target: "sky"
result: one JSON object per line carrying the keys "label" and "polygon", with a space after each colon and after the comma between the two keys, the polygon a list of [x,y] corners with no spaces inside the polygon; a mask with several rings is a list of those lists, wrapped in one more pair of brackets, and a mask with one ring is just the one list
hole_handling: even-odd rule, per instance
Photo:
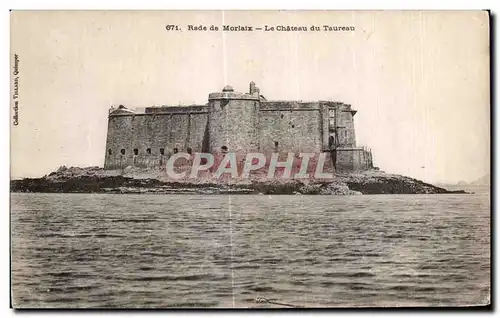
{"label": "sky", "polygon": [[[487,12],[476,11],[191,11],[13,11],[11,15],[11,64],[16,53],[19,60],[18,126],[11,124],[11,178],[40,177],[62,166],[102,166],[104,162],[108,108],[122,104],[130,108],[158,105],[206,104],[209,93],[219,91],[229,83],[236,91],[247,92],[249,81],[254,81],[267,99],[332,100],[351,104],[358,112],[355,117],[357,144],[372,148],[374,164],[384,171],[405,175],[430,182],[470,182],[490,172],[489,24]],[[283,31],[221,32],[222,24],[260,26],[355,26],[353,32],[287,32]],[[187,31],[189,25],[219,26],[219,31]],[[165,25],[178,25],[183,31],[167,31]]]}

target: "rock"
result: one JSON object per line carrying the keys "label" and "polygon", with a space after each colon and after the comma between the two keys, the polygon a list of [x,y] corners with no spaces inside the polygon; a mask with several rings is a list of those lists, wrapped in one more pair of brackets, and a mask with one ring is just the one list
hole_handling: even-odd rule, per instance
{"label": "rock", "polygon": [[319,194],[322,189],[322,187],[325,185],[321,184],[309,184],[305,185],[302,185],[304,186],[300,187],[298,192],[302,193],[303,194]]}
{"label": "rock", "polygon": [[56,170],[55,174],[56,173],[58,173],[63,172],[67,170],[67,167],[64,165],[60,167]]}
{"label": "rock", "polygon": [[313,180],[281,179],[266,180],[262,178],[248,182],[248,180],[233,180],[229,183],[218,182],[210,179],[200,180],[179,180],[175,181],[164,179],[165,172],[161,170],[144,169],[130,166],[122,170],[110,171],[95,166],[86,168],[62,166],[55,171],[42,178],[28,178],[20,180],[11,180],[11,192],[56,192],[63,193],[74,192],[89,193],[93,192],[114,193],[188,193],[223,194],[232,193],[268,195],[268,194],[347,195],[372,194],[423,194],[446,193],[466,193],[462,190],[451,191],[408,177],[384,173],[376,170],[338,174],[333,182],[321,182]]}
{"label": "rock", "polygon": [[321,189],[320,194],[329,195],[357,195],[361,194],[361,192],[352,190],[344,183],[330,183],[325,187]]}
{"label": "rock", "polygon": [[126,174],[132,172],[133,169],[134,171],[134,167],[130,166],[127,166],[127,167],[123,169],[123,173]]}

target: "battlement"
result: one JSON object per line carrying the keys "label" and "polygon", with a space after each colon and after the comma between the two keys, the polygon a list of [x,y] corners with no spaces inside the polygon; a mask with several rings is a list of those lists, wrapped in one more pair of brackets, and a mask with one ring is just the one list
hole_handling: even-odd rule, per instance
{"label": "battlement", "polygon": [[275,111],[273,110],[279,111],[302,110],[320,110],[320,104],[316,101],[303,101],[281,100],[273,100],[271,101],[261,101],[260,108],[261,111]]}
{"label": "battlement", "polygon": [[208,105],[191,105],[189,106],[170,106],[152,107],[148,107],[145,109],[145,113],[148,114],[161,114],[184,113],[208,113]]}
{"label": "battlement", "polygon": [[215,92],[209,94],[209,100],[220,100],[225,99],[246,100],[252,100],[257,101],[259,100],[259,96],[252,95],[244,93],[234,92]]}

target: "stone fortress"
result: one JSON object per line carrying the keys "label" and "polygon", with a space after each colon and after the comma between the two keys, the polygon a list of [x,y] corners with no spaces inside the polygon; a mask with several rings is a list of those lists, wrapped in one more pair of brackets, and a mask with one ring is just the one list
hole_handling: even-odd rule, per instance
{"label": "stone fortress", "polygon": [[355,131],[353,119],[357,111],[352,109],[350,105],[339,102],[327,101],[300,101],[268,100],[262,95],[255,83],[251,82],[248,94],[235,92],[231,86],[227,86],[220,92],[210,93],[207,105],[146,107],[143,112],[136,112],[121,105],[117,108],[111,107],[109,115],[104,169],[120,169],[130,166],[146,168],[158,168],[163,167],[172,154],[179,152],[206,152],[217,154],[228,152],[295,153],[329,153],[329,167],[342,171],[365,170],[373,168],[373,164],[371,151],[363,147],[356,146]]}

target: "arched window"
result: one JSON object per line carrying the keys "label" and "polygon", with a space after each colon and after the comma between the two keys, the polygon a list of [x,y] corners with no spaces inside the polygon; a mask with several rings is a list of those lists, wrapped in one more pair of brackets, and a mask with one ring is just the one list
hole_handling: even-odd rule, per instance
{"label": "arched window", "polygon": [[178,153],[178,148],[173,148],[173,152],[174,154]]}
{"label": "arched window", "polygon": [[160,154],[163,155],[164,155],[165,149],[164,148],[160,148]]}
{"label": "arched window", "polygon": [[149,156],[151,153],[151,148],[147,148],[146,151]]}
{"label": "arched window", "polygon": [[221,150],[223,153],[227,153],[228,151],[228,147],[227,146],[223,146],[222,145]]}
{"label": "arched window", "polygon": [[275,141],[274,144],[275,147],[278,147],[279,143],[278,141]]}
{"label": "arched window", "polygon": [[334,136],[329,136],[329,146],[330,148],[334,147],[335,143],[335,139]]}
{"label": "arched window", "polygon": [[108,149],[108,155],[112,155],[112,150],[110,149]]}
{"label": "arched window", "polygon": [[187,153],[191,155],[192,153],[192,148],[190,147],[187,148]]}
{"label": "arched window", "polygon": [[138,149],[136,148],[132,151],[134,151],[134,155],[136,155],[137,157],[138,153]]}
{"label": "arched window", "polygon": [[124,155],[125,155],[125,149],[121,149],[121,154]]}

